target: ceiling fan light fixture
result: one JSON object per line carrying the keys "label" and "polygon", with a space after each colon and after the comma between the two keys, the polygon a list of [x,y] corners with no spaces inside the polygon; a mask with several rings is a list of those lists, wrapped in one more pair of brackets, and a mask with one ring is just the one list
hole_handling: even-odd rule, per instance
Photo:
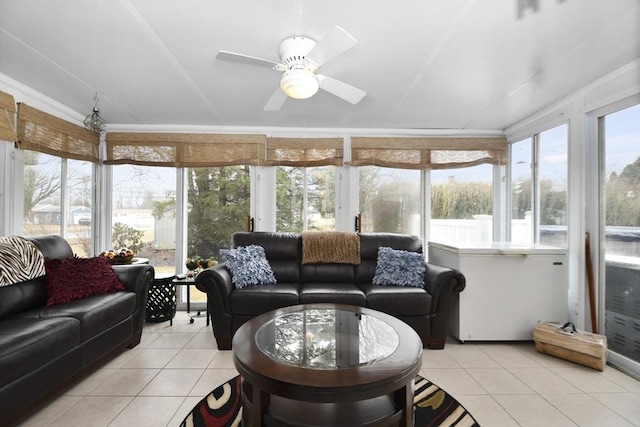
{"label": "ceiling fan light fixture", "polygon": [[288,96],[295,99],[306,99],[311,97],[316,94],[319,88],[319,83],[317,77],[310,71],[306,69],[291,69],[284,72],[280,84],[281,90]]}

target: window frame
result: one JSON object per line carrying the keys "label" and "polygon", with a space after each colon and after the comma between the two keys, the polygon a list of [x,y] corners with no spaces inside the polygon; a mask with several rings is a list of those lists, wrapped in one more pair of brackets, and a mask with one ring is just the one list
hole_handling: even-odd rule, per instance
{"label": "window frame", "polygon": [[531,186],[532,208],[532,226],[531,243],[540,243],[540,221],[541,215],[540,208],[541,204],[540,183],[539,166],[540,144],[540,134],[564,125],[567,127],[566,143],[567,157],[567,198],[566,202],[567,210],[567,238],[565,246],[569,245],[568,231],[570,226],[570,202],[568,192],[570,185],[570,173],[569,154],[571,146],[571,121],[567,119],[562,119],[544,123],[536,127],[529,133],[524,133],[512,138],[508,139],[508,153],[507,172],[505,182],[505,189],[504,193],[506,197],[504,222],[506,227],[505,234],[505,238],[508,242],[512,240],[512,210],[513,204],[511,188],[513,183],[512,166],[513,145],[523,141],[526,139],[531,139]]}

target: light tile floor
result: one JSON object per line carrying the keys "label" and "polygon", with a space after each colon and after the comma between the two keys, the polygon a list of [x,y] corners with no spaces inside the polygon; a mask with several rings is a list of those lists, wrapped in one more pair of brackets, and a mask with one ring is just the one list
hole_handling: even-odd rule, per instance
{"label": "light tile floor", "polygon": [[[532,343],[469,343],[461,344],[451,338],[443,350],[424,350],[421,374],[451,394],[462,403],[483,427],[518,426],[592,426],[596,427],[640,426],[640,382],[609,366],[600,372],[536,352]],[[142,342],[136,348],[126,351],[68,389],[65,393],[42,408],[19,425],[23,427],[56,427],[139,427],[178,426],[194,405],[217,385],[237,375],[230,351],[218,351],[210,327],[206,327],[204,318],[198,318],[191,325],[185,312],[179,312],[170,327],[168,322],[145,325]]]}

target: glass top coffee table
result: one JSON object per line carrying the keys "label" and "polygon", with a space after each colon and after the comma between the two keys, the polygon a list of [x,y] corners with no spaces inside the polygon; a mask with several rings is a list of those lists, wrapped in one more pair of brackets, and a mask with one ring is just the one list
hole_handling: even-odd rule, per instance
{"label": "glass top coffee table", "polygon": [[238,329],[233,339],[234,363],[243,380],[243,426],[310,426],[314,425],[347,426],[413,426],[413,381],[421,366],[422,343],[415,331],[402,321],[389,315],[362,307],[334,304],[307,304],[283,308],[253,318]]}

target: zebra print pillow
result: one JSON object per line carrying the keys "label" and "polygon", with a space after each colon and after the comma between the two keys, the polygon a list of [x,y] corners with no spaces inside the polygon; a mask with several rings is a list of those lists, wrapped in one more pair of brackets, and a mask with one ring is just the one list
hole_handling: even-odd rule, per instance
{"label": "zebra print pillow", "polygon": [[44,256],[34,244],[22,237],[16,236],[4,236],[0,238],[0,287],[19,283],[45,275],[45,269]]}

